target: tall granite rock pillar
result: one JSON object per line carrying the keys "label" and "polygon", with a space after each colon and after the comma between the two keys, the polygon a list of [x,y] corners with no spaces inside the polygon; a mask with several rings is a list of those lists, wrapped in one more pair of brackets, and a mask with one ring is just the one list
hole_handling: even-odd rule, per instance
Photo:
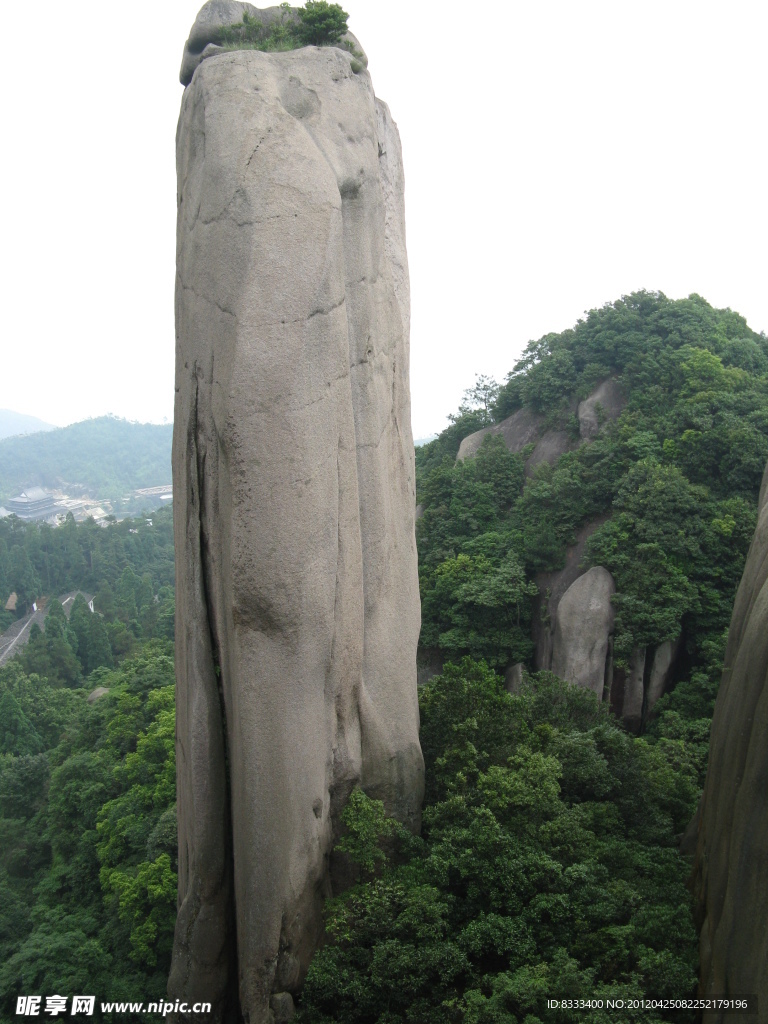
{"label": "tall granite rock pillar", "polygon": [[[703,920],[700,941],[701,977],[700,993],[705,996],[757,995],[761,1022],[768,1011],[768,781],[768,551],[768,466],[761,487],[758,523],[734,605],[721,684],[712,723],[708,769],[700,811],[694,880],[696,894],[700,900]],[[704,1024],[723,1023],[732,1018],[715,1009],[703,1013]]]}
{"label": "tall granite rock pillar", "polygon": [[179,908],[169,992],[174,999],[214,1002],[214,1020],[270,1021],[273,995],[297,989],[321,934],[321,902],[330,891],[329,859],[342,807],[356,783],[414,829],[418,828],[423,787],[416,690],[416,650],[420,620],[414,524],[414,469],[409,397],[409,291],[404,229],[402,165],[397,131],[386,106],[375,98],[368,72],[353,73],[349,51],[311,47],[283,53],[219,52],[198,63],[183,98],[177,138],[178,204],[176,305],[177,347],[173,464],[177,579],[177,728],[179,853]]}

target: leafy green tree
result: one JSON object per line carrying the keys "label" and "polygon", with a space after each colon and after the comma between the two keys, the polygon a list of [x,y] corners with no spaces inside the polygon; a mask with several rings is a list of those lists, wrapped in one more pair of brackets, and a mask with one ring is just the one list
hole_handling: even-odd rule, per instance
{"label": "leafy green tree", "polygon": [[10,553],[9,576],[12,590],[17,594],[17,601],[16,613],[19,618],[26,613],[33,601],[40,597],[41,585],[39,577],[35,571],[26,548],[17,544],[12,547]]}
{"label": "leafy green tree", "polygon": [[12,753],[20,755],[30,755],[40,753],[43,748],[43,742],[36,730],[23,711],[12,693],[7,689],[0,692],[0,754],[7,753]]}
{"label": "leafy green tree", "polygon": [[325,0],[308,0],[304,6],[298,9],[300,24],[298,31],[298,39],[302,45],[329,45],[338,42],[347,30],[347,23],[349,16],[339,4],[329,3]]}
{"label": "leafy green tree", "polygon": [[[118,669],[96,668],[90,680],[107,687],[109,695],[88,706],[84,692],[55,689],[41,679],[25,675],[18,661],[0,670],[0,700],[22,711],[30,727],[7,732],[7,745],[14,748],[0,758],[0,893],[7,897],[0,912],[0,1014],[11,1019],[17,995],[26,991],[102,991],[117,999],[160,998],[165,991],[176,905],[175,758],[173,695],[173,665],[168,646],[155,641]],[[45,753],[24,753],[30,746],[31,727],[39,738],[32,746],[49,746]],[[60,626],[58,612],[51,620]]]}
{"label": "leafy green tree", "polygon": [[69,622],[77,637],[77,649],[78,657],[84,675],[88,675],[96,669],[102,667],[113,667],[113,657],[106,625],[99,613],[92,613],[82,594],[78,594],[73,602]]}
{"label": "leafy green tree", "polygon": [[493,378],[486,375],[476,375],[474,387],[465,390],[463,400],[459,408],[459,413],[464,414],[472,412],[479,412],[485,426],[493,423],[492,411],[499,393],[499,385]]}
{"label": "leafy green tree", "polygon": [[485,657],[490,664],[503,667],[510,662],[527,660],[532,651],[530,636],[530,600],[537,592],[536,585],[526,582],[524,570],[511,552],[497,567],[482,554],[473,557],[465,553],[443,562],[435,571],[433,586],[424,598],[423,615],[426,623],[421,642],[459,656],[466,653],[476,657]]}
{"label": "leafy green tree", "polygon": [[81,669],[77,657],[77,636],[69,626],[60,603],[53,600],[45,622],[45,632],[41,631],[35,622],[30,628],[29,640],[19,657],[25,672],[29,675],[34,673],[46,679],[50,685],[73,687],[78,686],[81,680]]}
{"label": "leafy green tree", "polygon": [[[553,992],[576,999],[690,993],[696,985],[696,934],[673,830],[690,813],[697,795],[688,767],[680,767],[677,748],[654,747],[619,730],[594,696],[547,675],[531,678],[521,694],[512,697],[488,668],[467,659],[430,682],[421,692],[422,738],[429,787],[421,840],[397,833],[395,850],[380,808],[359,793],[344,815],[354,841],[344,840],[344,851],[366,868],[362,881],[327,906],[327,927],[332,939],[314,958],[299,1004],[298,1021],[417,1022],[579,1021],[583,1015],[546,1006]],[[691,1020],[689,1013],[650,1017],[654,1022]],[[610,1012],[589,1016],[608,1024]]]}
{"label": "leafy green tree", "polygon": [[138,613],[136,599],[140,581],[131,567],[127,565],[117,582],[116,595],[116,601],[119,617],[126,623],[136,620]]}

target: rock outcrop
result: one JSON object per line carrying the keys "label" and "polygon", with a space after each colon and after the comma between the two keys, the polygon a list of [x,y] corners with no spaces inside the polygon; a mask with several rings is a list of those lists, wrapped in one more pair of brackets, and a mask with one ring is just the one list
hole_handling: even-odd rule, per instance
{"label": "rock outcrop", "polygon": [[[703,915],[700,943],[701,995],[757,994],[763,1020],[768,1004],[768,771],[768,527],[768,471],[766,467],[760,497],[759,519],[733,610],[722,678],[712,724],[708,770],[700,810],[694,880]],[[704,1012],[705,1024],[731,1019],[716,1011]]]}
{"label": "rock outcrop", "polygon": [[576,543],[567,549],[564,568],[555,571],[538,573],[535,579],[539,594],[535,601],[532,622],[532,635],[535,645],[535,666],[537,670],[550,670],[552,666],[552,651],[554,631],[557,618],[557,609],[560,601],[569,588],[586,570],[582,565],[586,552],[587,543],[592,534],[608,519],[606,514],[595,519],[579,530],[575,538]]}
{"label": "rock outcrop", "polygon": [[646,662],[646,647],[638,647],[633,650],[627,670],[624,677],[622,708],[621,718],[629,730],[635,733],[639,733],[642,722],[644,706],[644,682]]}
{"label": "rock outcrop", "polygon": [[611,599],[616,587],[611,574],[603,567],[595,566],[578,578],[568,589],[560,601],[557,609],[552,658],[552,671],[562,679],[593,691],[601,700],[606,680],[606,667],[614,616]]}
{"label": "rock outcrop", "polygon": [[525,678],[525,667],[523,663],[519,662],[508,667],[505,672],[504,681],[505,690],[513,695],[519,693],[522,689]]}
{"label": "rock outcrop", "polygon": [[535,445],[526,462],[526,472],[529,476],[539,464],[553,464],[564,454],[593,439],[597,435],[604,424],[616,420],[626,405],[626,400],[616,378],[607,378],[584,400],[578,404],[574,398],[570,407],[571,414],[576,415],[579,423],[579,439],[574,438],[570,432],[562,429],[544,429],[545,417],[526,405],[498,424],[484,428],[469,435],[462,440],[457,456],[458,461],[475,455],[486,435],[501,436],[510,452],[519,452],[531,444]]}
{"label": "rock outcrop", "polygon": [[616,378],[612,377],[601,382],[595,390],[583,401],[579,404],[577,412],[581,440],[589,440],[597,436],[603,424],[617,419],[626,405],[626,399]]}
{"label": "rock outcrop", "polygon": [[169,991],[174,1000],[213,1002],[207,1021],[243,1018],[257,1024],[284,1017],[321,935],[321,902],[332,889],[329,859],[344,802],[357,783],[415,830],[419,825],[423,783],[416,690],[416,651],[420,620],[414,521],[414,463],[409,400],[409,291],[403,208],[403,175],[398,134],[387,107],[375,98],[368,72],[355,73],[344,49],[311,47],[282,53],[242,51],[203,55],[184,94],[177,138],[178,202],[176,307],[177,345],[173,465],[177,579],[177,737],[179,848],[179,907]]}
{"label": "rock outcrop", "polygon": [[506,447],[512,452],[518,452],[531,443],[536,443],[540,436],[543,417],[528,407],[523,407],[501,422],[493,426],[484,428],[463,438],[456,459],[461,460],[475,455],[486,435],[501,436],[504,440]]}
{"label": "rock outcrop", "polygon": [[[599,642],[592,652],[589,687],[602,699],[604,688],[608,691],[612,711],[632,732],[639,732],[658,700],[670,686],[681,645],[681,638],[664,642],[654,649],[636,648],[626,668],[615,667],[613,656],[613,614],[608,614],[602,600],[595,603],[583,597],[592,587],[588,582],[575,585],[589,573],[583,566],[588,540],[607,519],[608,515],[602,515],[589,522],[576,533],[575,544],[567,549],[563,569],[537,574],[536,579],[539,594],[535,602],[532,620],[532,636],[535,646],[534,664],[537,670],[551,670],[571,682],[584,684],[583,645],[593,642],[590,638],[599,637]],[[562,614],[559,608],[567,595],[570,595]],[[610,575],[603,567],[594,567],[601,574]],[[570,654],[568,648],[573,642],[575,646]],[[602,671],[597,663],[603,657]]]}
{"label": "rock outcrop", "polygon": [[659,645],[655,652],[646,691],[646,713],[650,713],[659,699],[666,693],[670,683],[674,666],[681,646],[681,636],[673,641],[666,641]]}

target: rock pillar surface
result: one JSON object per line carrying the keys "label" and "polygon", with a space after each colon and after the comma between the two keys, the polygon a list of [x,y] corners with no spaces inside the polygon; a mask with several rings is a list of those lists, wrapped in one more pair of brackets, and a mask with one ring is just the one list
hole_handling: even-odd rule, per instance
{"label": "rock pillar surface", "polygon": [[564,594],[557,607],[552,659],[552,671],[562,679],[594,692],[602,701],[610,637],[615,616],[610,600],[616,588],[612,576],[604,567],[596,566],[575,580]]}
{"label": "rock pillar surface", "polygon": [[221,52],[199,63],[184,94],[177,138],[178,202],[176,305],[177,345],[173,463],[177,580],[177,733],[179,849],[179,908],[169,992],[174,999],[214,1002],[209,1020],[271,1021],[273,1005],[298,988],[321,934],[321,899],[330,892],[329,859],[344,802],[357,783],[413,829],[418,829],[423,786],[416,687],[416,651],[420,619],[414,523],[414,464],[409,395],[409,288],[405,242],[402,165],[397,131],[386,106],[375,98],[369,74],[352,72],[350,54],[341,49],[311,47],[283,53]]}
{"label": "rock pillar surface", "polygon": [[[703,917],[700,941],[701,995],[757,994],[761,1021],[768,1010],[768,768],[768,526],[768,467],[762,483],[758,524],[748,556],[732,614],[723,674],[712,723],[709,762],[700,812],[694,882]],[[713,1011],[703,1013],[705,1024],[730,1020],[729,1016]]]}

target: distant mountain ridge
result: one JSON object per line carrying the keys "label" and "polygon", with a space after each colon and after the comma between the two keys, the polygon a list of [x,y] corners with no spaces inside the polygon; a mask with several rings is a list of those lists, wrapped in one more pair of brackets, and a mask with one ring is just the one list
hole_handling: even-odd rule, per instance
{"label": "distant mountain ridge", "polygon": [[105,416],[42,432],[0,440],[0,502],[14,496],[25,488],[36,486],[61,490],[73,495],[87,495],[100,498],[117,498],[133,490],[167,484],[171,481],[171,455],[172,425],[142,424]]}
{"label": "distant mountain ridge", "polygon": [[55,426],[42,420],[37,417],[5,409],[0,409],[0,439],[18,435],[24,435],[56,429]]}

